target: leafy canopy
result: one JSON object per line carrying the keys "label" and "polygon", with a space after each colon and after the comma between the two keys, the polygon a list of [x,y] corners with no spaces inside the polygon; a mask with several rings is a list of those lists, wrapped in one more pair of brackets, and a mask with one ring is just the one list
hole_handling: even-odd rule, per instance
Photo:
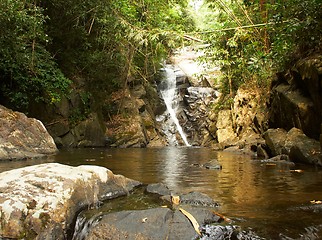
{"label": "leafy canopy", "polygon": [[298,58],[304,57],[309,54],[321,51],[322,23],[322,2],[319,0],[299,0],[279,1],[257,0],[253,1],[247,0],[237,0],[233,1],[227,0],[207,0],[199,11],[198,18],[199,33],[210,45],[203,60],[216,66],[220,66],[221,70],[223,74],[220,80],[223,92],[230,95],[234,94],[240,86],[245,86],[249,87],[254,86],[258,88],[267,89],[274,73],[282,70],[288,67],[291,62]]}
{"label": "leafy canopy", "polygon": [[29,103],[35,100],[50,103],[57,101],[70,87],[82,84],[90,91],[103,96],[115,90],[123,87],[125,83],[134,78],[140,78],[149,81],[153,76],[161,59],[166,56],[170,48],[180,45],[183,32],[192,29],[193,25],[185,10],[187,4],[185,0],[162,1],[150,0],[132,0],[128,1],[96,0],[54,0],[50,1],[36,0],[1,0],[0,27],[0,77],[1,81],[0,92],[0,102],[11,104],[16,108],[27,108]]}

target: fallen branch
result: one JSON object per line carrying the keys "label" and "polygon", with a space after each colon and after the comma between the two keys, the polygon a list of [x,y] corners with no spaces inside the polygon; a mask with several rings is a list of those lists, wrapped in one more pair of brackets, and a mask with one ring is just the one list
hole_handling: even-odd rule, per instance
{"label": "fallen branch", "polygon": [[201,235],[199,228],[199,225],[197,221],[190,213],[185,210],[181,208],[179,208],[180,212],[184,214],[189,220],[192,224],[195,230],[198,234],[200,237]]}
{"label": "fallen branch", "polygon": [[211,212],[216,215],[225,221],[229,223],[231,222],[231,219],[228,218],[221,214],[214,211]]}

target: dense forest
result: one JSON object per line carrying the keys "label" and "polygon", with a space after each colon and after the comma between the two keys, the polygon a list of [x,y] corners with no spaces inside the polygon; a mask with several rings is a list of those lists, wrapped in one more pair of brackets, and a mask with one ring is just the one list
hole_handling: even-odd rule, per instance
{"label": "dense forest", "polygon": [[[121,87],[129,78],[138,77],[148,79],[154,72],[161,59],[165,57],[170,48],[177,47],[180,40],[181,32],[193,29],[193,24],[186,12],[186,1],[172,1],[174,2],[158,1],[59,1],[21,1],[1,1],[1,54],[1,103],[7,103],[15,108],[26,110],[31,101],[45,101],[49,104],[60,100],[61,94],[67,94],[72,85],[82,81],[93,91],[97,89],[109,92]],[[89,97],[88,93],[84,93],[84,98]]]}
{"label": "dense forest", "polygon": [[83,1],[1,0],[0,5],[2,10],[0,14],[1,27],[0,36],[0,104],[26,112],[34,102],[43,102],[49,105],[60,101],[63,95],[68,97],[72,89],[82,86],[81,98],[85,105],[90,103],[90,109],[96,104],[91,100],[93,93],[99,99],[107,98],[115,91],[121,89],[130,81],[137,78],[141,81],[152,81],[162,61],[170,55],[172,50],[188,43],[183,38],[185,34],[201,39],[208,44],[206,54],[200,60],[209,65],[219,66],[222,73],[220,81],[222,92],[226,94],[228,102],[240,86],[256,87],[266,91],[276,73],[291,66],[295,60],[321,52],[322,20],[322,5],[320,0],[242,0],[195,1],[179,0],[156,1],[152,0],[109,1],[87,0]]}

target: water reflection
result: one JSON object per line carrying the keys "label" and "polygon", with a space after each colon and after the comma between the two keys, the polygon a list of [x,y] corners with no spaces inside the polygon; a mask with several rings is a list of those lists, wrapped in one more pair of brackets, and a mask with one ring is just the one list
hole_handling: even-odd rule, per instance
{"label": "water reflection", "polygon": [[[271,165],[263,163],[246,155],[223,152],[217,152],[210,149],[200,148],[170,148],[138,149],[79,149],[64,151],[49,159],[38,161],[52,161],[75,166],[86,164],[105,166],[110,169],[116,174],[121,174],[145,183],[162,182],[166,184],[174,191],[183,192],[198,191],[206,193],[221,204],[220,212],[230,218],[234,219],[240,226],[253,228],[259,234],[270,239],[280,239],[279,233],[295,238],[305,231],[306,227],[322,225],[321,212],[297,210],[303,206],[310,206],[310,200],[322,200],[322,172],[318,169],[301,166],[295,166],[304,172],[292,172],[287,165]],[[36,164],[38,160],[33,161],[13,162],[0,163],[0,170],[5,170],[26,165]],[[222,166],[222,170],[210,170],[197,166],[217,160]]]}
{"label": "water reflection", "polygon": [[176,189],[180,188],[179,184],[180,178],[180,176],[184,175],[184,171],[183,167],[185,163],[187,157],[183,148],[175,148],[171,147],[173,148],[167,148],[164,152],[163,156],[166,161],[161,161],[160,166],[160,173],[161,177],[166,185],[172,189]]}

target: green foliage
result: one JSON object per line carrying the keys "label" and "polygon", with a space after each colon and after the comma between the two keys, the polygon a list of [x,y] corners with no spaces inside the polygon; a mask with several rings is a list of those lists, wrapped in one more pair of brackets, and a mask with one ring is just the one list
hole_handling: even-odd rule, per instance
{"label": "green foliage", "polygon": [[233,95],[241,85],[245,85],[249,88],[255,87],[267,89],[274,73],[283,70],[290,63],[296,59],[321,50],[322,22],[322,4],[320,0],[260,1],[248,1],[244,0],[230,1],[226,0],[214,1],[209,0],[201,9],[202,13],[207,13],[196,17],[205,19],[206,24],[200,24],[201,20],[198,25],[204,37],[210,45],[205,56],[202,60],[220,67],[223,74],[221,80],[223,93]]}
{"label": "green foliage", "polygon": [[274,65],[278,71],[286,67],[292,62],[297,59],[306,56],[315,52],[320,52],[322,48],[322,2],[319,0],[293,0],[289,1],[278,2],[272,7],[274,11],[273,12],[270,20],[275,23],[269,30],[271,34],[271,52],[270,56],[274,61]]}
{"label": "green foliage", "polygon": [[0,29],[0,78],[1,82],[0,89],[0,95],[1,99],[8,101],[17,108],[26,109],[30,101],[35,99],[37,101],[46,99],[49,102],[59,101],[61,93],[65,91],[69,84],[69,80],[65,78],[61,71],[60,71],[50,53],[43,47],[48,43],[49,39],[44,30],[44,25],[46,18],[43,14],[43,10],[30,1],[10,1],[2,0],[0,3],[1,12],[0,13],[0,20],[1,24]]}
{"label": "green foliage", "polygon": [[69,1],[61,0],[44,1],[0,0],[0,23],[0,76],[1,80],[0,93],[1,102],[9,101],[16,107],[27,108],[31,100],[51,102],[59,101],[61,94],[71,85],[70,78],[74,85],[83,87],[99,99],[91,102],[97,104],[112,92],[124,87],[129,80],[137,79],[152,80],[162,58],[166,57],[170,49],[180,45],[183,32],[192,29],[192,21],[185,10],[186,0],[166,1],[147,0],[143,1],[131,0],[112,1],[108,0],[73,0]]}
{"label": "green foliage", "polygon": [[131,76],[137,77],[141,75],[148,77],[148,70],[154,70],[155,65],[167,51],[166,47],[173,47],[175,37],[179,35],[178,31],[187,28],[185,22],[181,23],[183,14],[176,10],[181,7],[170,2],[153,0],[145,1],[110,1],[86,0],[81,2],[77,0],[71,1],[54,0],[43,4],[49,17],[49,33],[53,40],[53,49],[54,50],[61,66],[68,66],[68,76],[72,78],[76,73],[85,75],[90,86],[100,90],[119,88]]}
{"label": "green foliage", "polygon": [[74,107],[71,111],[68,119],[70,124],[73,126],[77,125],[80,122],[86,119],[88,119],[87,118],[91,112],[91,101],[92,97],[91,93],[83,91],[81,92],[79,92],[78,95],[80,98],[80,102],[79,100],[78,106]]}

